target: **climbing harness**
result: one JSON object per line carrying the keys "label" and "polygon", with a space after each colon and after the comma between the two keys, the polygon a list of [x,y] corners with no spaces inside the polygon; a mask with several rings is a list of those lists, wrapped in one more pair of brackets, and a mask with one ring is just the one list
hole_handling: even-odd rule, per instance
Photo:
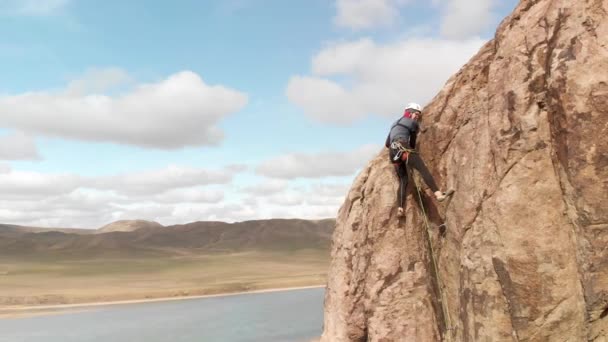
{"label": "climbing harness", "polygon": [[434,252],[433,245],[430,233],[430,227],[427,216],[422,199],[420,187],[417,182],[414,182],[416,186],[419,201],[421,210],[423,215],[430,251],[431,258],[433,265],[437,281],[440,294],[439,302],[441,303],[443,314],[444,322],[446,329],[444,336],[444,341],[450,342],[452,339],[451,331],[456,329],[452,327],[450,315],[449,314],[448,299],[444,291],[445,287],[441,279]]}
{"label": "climbing harness", "polygon": [[[413,149],[411,149],[404,147],[399,141],[395,141],[391,143],[390,147],[395,150],[397,150],[397,152],[393,158],[393,162],[398,162],[402,157],[405,152],[406,156],[406,157],[411,153],[417,153],[417,151]],[[407,163],[407,158],[406,161]]]}

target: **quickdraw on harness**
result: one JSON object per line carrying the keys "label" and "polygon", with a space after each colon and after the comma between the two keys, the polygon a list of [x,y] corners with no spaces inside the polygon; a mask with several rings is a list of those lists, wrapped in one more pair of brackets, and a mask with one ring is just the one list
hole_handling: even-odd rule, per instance
{"label": "quickdraw on harness", "polygon": [[441,279],[440,274],[435,257],[435,253],[433,247],[432,239],[430,233],[430,227],[427,216],[422,199],[420,187],[417,182],[414,182],[416,186],[420,206],[423,216],[426,229],[431,258],[440,294],[439,302],[441,304],[446,331],[444,335],[444,341],[450,342],[452,339],[451,331],[456,329],[452,327],[451,317],[449,313],[448,300],[447,296],[444,291],[445,287]]}
{"label": "quickdraw on harness", "polygon": [[390,147],[395,150],[397,150],[397,152],[393,158],[393,162],[398,162],[403,159],[402,158],[405,153],[406,158],[406,162],[409,157],[409,153],[417,153],[416,150],[411,149],[404,147],[399,141],[395,141],[391,143]]}

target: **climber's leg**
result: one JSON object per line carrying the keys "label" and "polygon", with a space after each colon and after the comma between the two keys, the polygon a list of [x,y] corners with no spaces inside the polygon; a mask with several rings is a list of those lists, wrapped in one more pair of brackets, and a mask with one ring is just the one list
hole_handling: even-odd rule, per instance
{"label": "climber's leg", "polygon": [[408,166],[412,167],[418,171],[429,188],[434,192],[439,191],[439,189],[435,181],[430,172],[421,158],[418,153],[413,153],[409,155]]}
{"label": "climber's leg", "polygon": [[416,153],[410,153],[408,161],[408,165],[418,170],[424,181],[427,185],[433,192],[437,200],[441,201],[445,200],[448,196],[452,195],[454,191],[450,190],[447,192],[441,192],[438,187],[433,177],[420,156]]}
{"label": "climber's leg", "polygon": [[398,215],[403,217],[404,213],[406,193],[406,190],[408,182],[408,176],[407,169],[404,163],[400,162],[401,163],[393,163],[394,166],[399,179],[398,202],[399,207],[398,208]]}
{"label": "climber's leg", "polygon": [[408,181],[408,173],[406,163],[407,154],[405,154],[397,148],[392,148],[392,146],[389,150],[389,158],[394,167],[399,180],[399,185],[397,197],[398,201],[398,216],[404,216],[405,212],[405,204],[406,192]]}

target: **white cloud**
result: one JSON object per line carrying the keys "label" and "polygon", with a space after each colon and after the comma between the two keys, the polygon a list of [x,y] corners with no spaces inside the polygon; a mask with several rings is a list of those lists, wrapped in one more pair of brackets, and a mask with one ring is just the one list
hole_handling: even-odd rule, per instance
{"label": "white cloud", "polygon": [[399,7],[407,3],[407,0],[337,0],[336,5],[337,13],[334,19],[334,24],[340,27],[350,28],[354,30],[366,29],[380,25],[387,26],[393,24],[399,17]]}
{"label": "white cloud", "polygon": [[135,202],[127,205],[117,206],[113,212],[112,212],[110,221],[143,219],[158,222],[162,224],[167,224],[173,215],[176,209],[175,205],[152,203],[145,203]]}
{"label": "white cloud", "polygon": [[303,194],[291,191],[289,192],[285,192],[272,195],[266,198],[266,202],[274,205],[291,207],[292,206],[299,206],[305,203],[307,197]]}
{"label": "white cloud", "polygon": [[292,181],[288,182],[281,180],[286,186],[281,189],[276,191],[260,192],[255,195],[251,195],[244,198],[241,203],[256,212],[255,216],[248,219],[263,218],[274,218],[278,217],[287,218],[293,218],[314,219],[335,217],[339,208],[343,203],[352,181],[351,177],[341,177],[342,180],[336,180],[334,177],[331,181],[325,180],[312,183],[306,182]]}
{"label": "white cloud", "polygon": [[[160,222],[164,224],[182,223],[205,218],[211,214],[211,208],[217,207],[219,202],[223,199],[223,193],[219,191],[204,191],[196,189],[172,190],[162,194],[149,197],[131,197],[117,194],[113,191],[105,191],[79,188],[67,194],[44,196],[34,200],[24,198],[20,199],[0,199],[0,223],[11,223],[27,225],[50,227],[70,227],[97,228],[113,221],[124,219],[146,219]],[[182,216],[182,212],[189,215]]]}
{"label": "white cloud", "polygon": [[265,219],[278,217],[312,219],[335,217],[348,188],[347,184],[331,183],[318,183],[307,186],[289,187],[283,191],[266,195],[250,196],[240,200],[225,198],[222,192],[217,190],[189,188],[185,189],[174,189],[160,194],[149,196],[127,196],[112,190],[101,190],[85,188],[78,188],[70,192],[66,189],[36,197],[8,198],[0,198],[0,223],[9,223],[48,227],[68,227],[97,228],[113,221],[125,219],[143,219],[155,221],[165,225],[180,224],[196,221],[215,220],[230,222],[258,219]]}
{"label": "white cloud", "polygon": [[173,149],[189,146],[214,145],[222,139],[223,134],[217,126],[220,120],[244,107],[248,101],[246,94],[221,86],[208,86],[196,73],[185,71],[172,75],[166,79],[156,83],[138,85],[128,93],[112,96],[101,94],[78,94],[116,85],[125,79],[123,74],[115,69],[109,69],[104,72],[98,71],[89,74],[87,78],[70,83],[67,90],[62,92],[31,92],[0,97],[0,126],[11,127],[29,133],[91,141],[102,141],[165,149]]}
{"label": "white cloud", "polygon": [[251,196],[247,196],[249,197],[245,197],[241,202],[242,204],[253,207],[257,207],[258,206],[260,202],[258,198]]}
{"label": "white cloud", "polygon": [[79,210],[84,211],[95,212],[107,205],[111,205],[112,206],[118,203],[124,203],[128,201],[128,197],[116,194],[115,192],[104,190],[79,188],[69,193],[64,195],[53,197],[46,199],[55,202],[54,208],[62,208]]}
{"label": "white cloud", "polygon": [[193,188],[187,188],[183,189],[172,189],[160,194],[152,196],[148,200],[158,203],[167,203],[171,204],[184,203],[216,203],[221,202],[224,198],[224,192],[220,190],[205,190]]}
{"label": "white cloud", "polygon": [[[286,91],[289,100],[302,108],[305,113],[317,121],[336,124],[348,124],[370,114],[392,117],[401,114],[404,105],[409,102],[426,103],[440,90],[450,76],[457,71],[476,53],[485,41],[476,38],[463,41],[456,41],[437,39],[410,39],[380,46],[371,39],[363,39],[351,42],[336,44],[324,49],[313,58],[312,65],[313,76],[295,76],[290,79]],[[340,76],[348,79],[349,85],[331,79],[332,76]]]}
{"label": "white cloud", "polygon": [[78,188],[82,181],[79,176],[68,174],[45,174],[32,172],[12,171],[4,173],[0,173],[0,189],[3,199],[12,198],[43,198],[49,196],[54,196],[69,193]]}
{"label": "white cloud", "polygon": [[66,89],[66,93],[75,96],[91,94],[104,92],[117,86],[123,85],[132,81],[133,81],[130,75],[126,71],[119,68],[108,68],[96,69],[94,68],[87,71],[80,77],[69,82]]}
{"label": "white cloud", "polygon": [[2,223],[16,224],[28,226],[43,227],[72,228],[97,228],[111,221],[111,215],[103,213],[100,207],[95,212],[86,211],[81,211],[70,209],[44,209],[42,204],[38,204],[39,209],[35,210],[26,210],[15,207],[15,203],[9,203],[10,207],[6,207],[4,203],[0,201],[3,205],[0,209],[0,216],[2,219]]}
{"label": "white cloud", "polygon": [[187,222],[199,220],[215,220],[228,222],[232,222],[248,220],[260,218],[260,213],[255,208],[237,203],[228,203],[226,204],[202,207],[203,206],[195,207],[181,207],[173,213],[179,216],[177,217],[183,217],[190,218],[186,221],[181,222]]}
{"label": "white cloud", "polygon": [[[108,220],[112,211],[120,204],[128,203],[128,198],[121,196],[109,191],[102,191],[91,189],[77,189],[67,193],[60,194],[56,193],[45,196],[38,195],[38,198],[30,197],[7,199],[0,200],[0,206],[9,212],[14,216],[21,217],[29,222],[36,220],[54,220],[56,223],[59,218],[62,222],[71,224],[81,221],[83,217],[88,218],[93,218],[97,220]],[[0,216],[5,220],[10,217]],[[63,216],[68,213],[72,216]]]}
{"label": "white cloud", "polygon": [[336,210],[343,202],[349,188],[345,185],[339,185],[317,184],[305,189],[293,188],[282,192],[269,195],[261,198],[268,204],[284,207],[303,206],[303,205],[316,207],[319,206],[332,208]]}
{"label": "white cloud", "polygon": [[264,176],[283,179],[304,178],[319,178],[333,176],[346,176],[351,175],[358,169],[362,167],[380,150],[380,146],[376,145],[364,145],[353,151],[339,152],[324,152],[315,154],[307,153],[295,153],[283,155],[263,162],[256,168],[256,173]]}
{"label": "white cloud", "polygon": [[267,179],[265,180],[244,188],[243,192],[253,195],[258,196],[264,196],[284,191],[288,188],[289,183],[285,180],[273,179]]}
{"label": "white cloud", "polygon": [[495,22],[496,16],[493,10],[498,1],[494,0],[479,0],[475,1],[467,0],[434,0],[434,3],[441,6],[441,33],[443,37],[454,39],[460,39],[472,37],[478,35],[489,28]]}
{"label": "white cloud", "polygon": [[10,165],[5,163],[0,163],[0,174],[5,174],[11,172],[12,169]]}
{"label": "white cloud", "polygon": [[[221,171],[214,172],[189,168],[168,167],[166,169],[141,173],[88,179],[74,175],[64,174],[51,174],[5,170],[0,173],[0,223],[9,223],[58,227],[83,227],[96,228],[115,220],[124,218],[161,219],[167,222],[175,222],[184,218],[172,216],[174,211],[183,208],[193,207],[200,208],[218,204],[224,200],[224,192],[217,189],[202,189],[200,185],[231,180],[231,174],[224,175]],[[143,185],[149,181],[148,188]]]}
{"label": "white cloud", "polygon": [[[495,0],[431,0],[430,4],[439,11],[439,23],[441,35],[446,38],[464,39],[477,36],[489,28],[494,23],[497,16],[494,10],[499,2]],[[405,5],[416,2],[416,0],[335,0],[336,14],[333,21],[336,26],[356,30],[369,29],[380,26],[392,26],[401,18]],[[417,0],[419,4],[426,4],[430,3]],[[428,15],[430,21],[432,16]]]}
{"label": "white cloud", "polygon": [[52,14],[67,6],[70,0],[0,0],[0,14],[25,15],[39,16]]}
{"label": "white cloud", "polygon": [[71,174],[52,174],[11,170],[7,164],[0,164],[5,166],[0,168],[0,192],[4,199],[40,199],[55,196],[67,195],[78,189],[90,192],[105,193],[112,192],[115,198],[146,200],[168,203],[186,202],[191,201],[200,202],[217,202],[223,198],[223,192],[215,190],[200,190],[201,186],[216,184],[226,184],[231,182],[234,174],[226,170],[209,170],[175,166],[171,165],[163,169],[109,176],[103,176],[87,178]]}
{"label": "white cloud", "polygon": [[124,174],[113,176],[101,177],[91,180],[89,186],[94,188],[101,189],[113,190],[120,193],[137,196],[146,195],[159,194],[172,189],[183,188],[214,184],[224,184],[229,183],[232,179],[234,173],[229,170],[210,170],[193,168],[171,165],[163,169]]}
{"label": "white cloud", "polygon": [[35,142],[33,138],[21,132],[17,132],[11,134],[0,136],[0,160],[36,160],[40,158]]}
{"label": "white cloud", "polygon": [[330,184],[324,183],[318,183],[312,185],[310,189],[311,197],[315,197],[322,198],[320,197],[328,198],[326,197],[333,198],[344,198],[348,192],[350,188],[350,184],[342,183],[334,183]]}
{"label": "white cloud", "polygon": [[144,219],[156,221],[164,225],[183,224],[198,221],[220,221],[231,222],[240,221],[258,218],[259,213],[251,207],[236,203],[214,204],[189,203],[189,204],[170,205],[160,204],[136,204],[124,207],[114,213],[112,220],[135,219]]}
{"label": "white cloud", "polygon": [[225,168],[228,172],[235,173],[239,173],[247,171],[249,168],[249,166],[244,164],[229,164],[231,165],[227,165]]}
{"label": "white cloud", "polygon": [[338,208],[331,206],[302,206],[298,207],[293,207],[289,208],[283,207],[276,207],[269,211],[269,217],[276,218],[301,218],[314,220],[315,219],[319,219],[334,218],[337,216]]}
{"label": "white cloud", "polygon": [[264,218],[297,218],[310,219],[335,218],[340,207],[343,204],[346,193],[335,196],[325,196],[314,192],[310,189],[299,191],[295,191],[295,189],[291,189],[283,194],[276,194],[263,199],[259,205],[259,210]]}

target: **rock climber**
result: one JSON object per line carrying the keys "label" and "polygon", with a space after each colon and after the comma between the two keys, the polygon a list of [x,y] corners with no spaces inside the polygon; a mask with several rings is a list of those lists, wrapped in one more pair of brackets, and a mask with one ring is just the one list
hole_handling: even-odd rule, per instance
{"label": "rock climber", "polygon": [[453,189],[447,192],[441,192],[425,164],[418,154],[415,150],[416,144],[416,140],[419,128],[418,121],[422,113],[422,107],[416,103],[411,103],[406,106],[403,116],[394,122],[387,137],[385,145],[390,151],[389,155],[391,162],[394,166],[399,180],[399,190],[398,197],[399,201],[398,216],[404,216],[404,209],[405,193],[408,182],[408,170],[411,166],[419,172],[427,185],[433,191],[436,198],[440,202],[444,200],[453,193]]}

